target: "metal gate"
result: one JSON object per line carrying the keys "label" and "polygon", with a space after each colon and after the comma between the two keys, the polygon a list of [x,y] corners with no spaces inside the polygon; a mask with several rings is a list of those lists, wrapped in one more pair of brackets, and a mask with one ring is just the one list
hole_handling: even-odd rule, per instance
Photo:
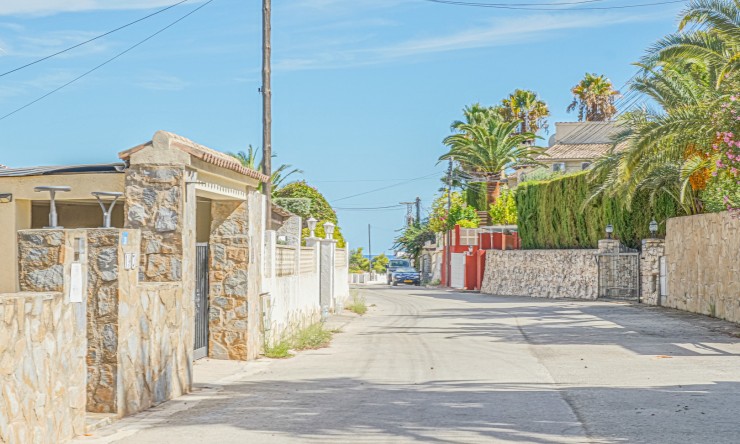
{"label": "metal gate", "polygon": [[640,283],[639,270],[639,252],[621,245],[619,247],[609,251],[598,252],[599,298],[606,298],[638,300],[640,291],[639,287]]}
{"label": "metal gate", "polygon": [[200,359],[208,355],[208,319],[209,315],[208,294],[209,283],[208,276],[208,272],[209,252],[208,243],[196,243],[196,255],[195,292],[194,296],[195,310],[195,324],[194,359]]}

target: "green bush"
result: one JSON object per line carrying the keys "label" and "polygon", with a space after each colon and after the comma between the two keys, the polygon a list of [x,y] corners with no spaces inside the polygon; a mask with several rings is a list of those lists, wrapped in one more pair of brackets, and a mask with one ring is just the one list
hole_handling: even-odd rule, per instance
{"label": "green bush", "polygon": [[312,216],[319,221],[330,221],[336,225],[338,223],[336,213],[322,194],[315,188],[310,186],[305,182],[295,182],[289,184],[275,192],[274,197],[277,203],[278,199],[289,198],[293,199],[302,198],[308,199],[311,201],[309,213],[294,212],[305,220]]}
{"label": "green bush", "polygon": [[489,210],[490,222],[493,225],[513,225],[517,223],[517,212],[514,192],[507,188],[502,190],[501,194],[491,206]]}
{"label": "green bush", "polygon": [[639,193],[631,203],[631,210],[627,209],[625,203],[614,198],[597,198],[584,205],[592,193],[585,172],[545,181],[525,183],[516,189],[516,205],[518,216],[518,231],[524,249],[596,248],[599,239],[605,238],[605,226],[611,223],[614,227],[614,236],[630,247],[635,248],[639,246],[642,239],[650,237],[649,223],[653,218],[659,222],[659,234],[665,234],[665,222],[668,218],[682,215],[676,203],[667,196],[662,196],[651,202],[647,193]]}
{"label": "green bush", "polygon": [[307,198],[275,198],[273,201],[274,204],[288,211],[305,219],[308,219],[310,216],[311,204],[311,199]]}

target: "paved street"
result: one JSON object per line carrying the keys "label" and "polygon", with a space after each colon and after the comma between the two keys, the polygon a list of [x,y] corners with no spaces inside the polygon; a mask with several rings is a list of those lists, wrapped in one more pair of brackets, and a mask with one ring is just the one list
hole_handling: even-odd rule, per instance
{"label": "paved street", "polygon": [[[498,297],[406,287],[394,288],[377,286],[362,290],[372,307],[366,316],[353,319],[337,334],[331,348],[307,352],[287,360],[249,363],[243,376],[225,384],[222,391],[202,391],[155,409],[156,419],[149,413],[99,431],[82,443],[107,434],[107,442],[146,444],[151,443],[479,443],[736,443],[740,441],[740,339],[730,333],[739,331],[730,324],[685,313],[613,302],[580,302]],[[138,424],[121,434],[121,424]]]}

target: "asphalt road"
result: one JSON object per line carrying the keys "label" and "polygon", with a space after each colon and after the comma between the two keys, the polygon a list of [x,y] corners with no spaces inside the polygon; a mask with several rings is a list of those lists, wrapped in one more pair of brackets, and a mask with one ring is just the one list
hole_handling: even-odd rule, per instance
{"label": "asphalt road", "polygon": [[731,324],[669,310],[609,302],[589,302],[500,297],[406,287],[371,287],[361,290],[371,307],[369,313],[346,324],[328,349],[305,352],[292,359],[257,363],[257,370],[225,385],[223,391],[207,396],[192,407],[185,406],[112,442],[127,443],[441,443],[740,443],[740,339],[730,333],[740,331]]}

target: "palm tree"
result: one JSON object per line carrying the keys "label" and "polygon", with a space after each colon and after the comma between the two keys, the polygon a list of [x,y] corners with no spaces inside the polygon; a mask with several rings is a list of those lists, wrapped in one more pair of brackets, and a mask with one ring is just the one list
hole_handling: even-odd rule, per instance
{"label": "palm tree", "polygon": [[463,170],[474,176],[482,177],[487,184],[487,203],[492,204],[500,193],[499,185],[506,169],[520,163],[539,164],[534,158],[543,153],[543,149],[531,145],[530,141],[538,137],[532,133],[518,133],[521,124],[518,120],[507,122],[498,117],[493,117],[483,124],[474,124],[466,123],[456,126],[458,132],[445,138],[443,143],[449,147],[449,152],[440,157],[439,161],[451,159],[457,162]]}
{"label": "palm tree", "polygon": [[[653,64],[679,61],[683,63],[689,62],[702,64],[715,73],[714,80],[717,87],[730,78],[737,80],[737,73],[740,68],[740,6],[740,0],[692,0],[682,15],[678,32],[670,35],[657,42],[643,59],[644,64]],[[686,31],[688,25],[696,25],[696,31]]]}
{"label": "palm tree", "polygon": [[498,115],[498,111],[496,107],[485,107],[478,103],[474,103],[474,104],[467,106],[463,109],[464,121],[454,121],[451,125],[451,130],[456,130],[461,126],[467,124],[476,125],[480,125],[484,124],[492,118],[494,118]]}
{"label": "palm tree", "polygon": [[610,120],[617,112],[614,102],[619,92],[613,89],[612,82],[608,79],[601,75],[586,73],[584,78],[576,85],[571,90],[574,96],[573,102],[567,108],[568,113],[578,108],[578,117],[579,121],[603,121]]}
{"label": "palm tree", "polygon": [[507,121],[519,120],[521,122],[518,133],[536,133],[541,129],[547,129],[547,123],[546,119],[550,114],[547,104],[538,98],[537,94],[533,91],[529,90],[516,89],[510,96],[502,100],[501,104],[497,109],[498,113]]}
{"label": "palm tree", "polygon": [[[283,186],[285,181],[292,175],[297,174],[303,174],[302,170],[293,167],[289,164],[282,164],[273,170],[271,175],[272,193],[276,192]],[[261,159],[258,162],[258,151],[251,145],[249,145],[247,151],[240,151],[236,153],[229,153],[229,155],[233,157],[241,163],[245,167],[257,171],[261,171],[263,167],[263,163]],[[273,153],[272,158],[278,157]]]}
{"label": "palm tree", "polygon": [[595,186],[594,194],[623,195],[627,204],[638,191],[648,191],[652,197],[662,193],[673,198],[688,215],[703,211],[702,191],[713,184],[711,173],[720,155],[712,149],[719,131],[739,131],[737,120],[729,129],[717,116],[717,112],[738,90],[740,83],[736,74],[737,62],[740,58],[740,0],[694,0],[683,13],[680,30],[690,23],[698,25],[695,31],[677,33],[660,40],[637,65],[643,70],[631,83],[631,89],[649,97],[659,108],[645,107],[625,114],[622,118],[626,130],[617,137],[627,146],[623,153],[594,165],[591,178]]}

